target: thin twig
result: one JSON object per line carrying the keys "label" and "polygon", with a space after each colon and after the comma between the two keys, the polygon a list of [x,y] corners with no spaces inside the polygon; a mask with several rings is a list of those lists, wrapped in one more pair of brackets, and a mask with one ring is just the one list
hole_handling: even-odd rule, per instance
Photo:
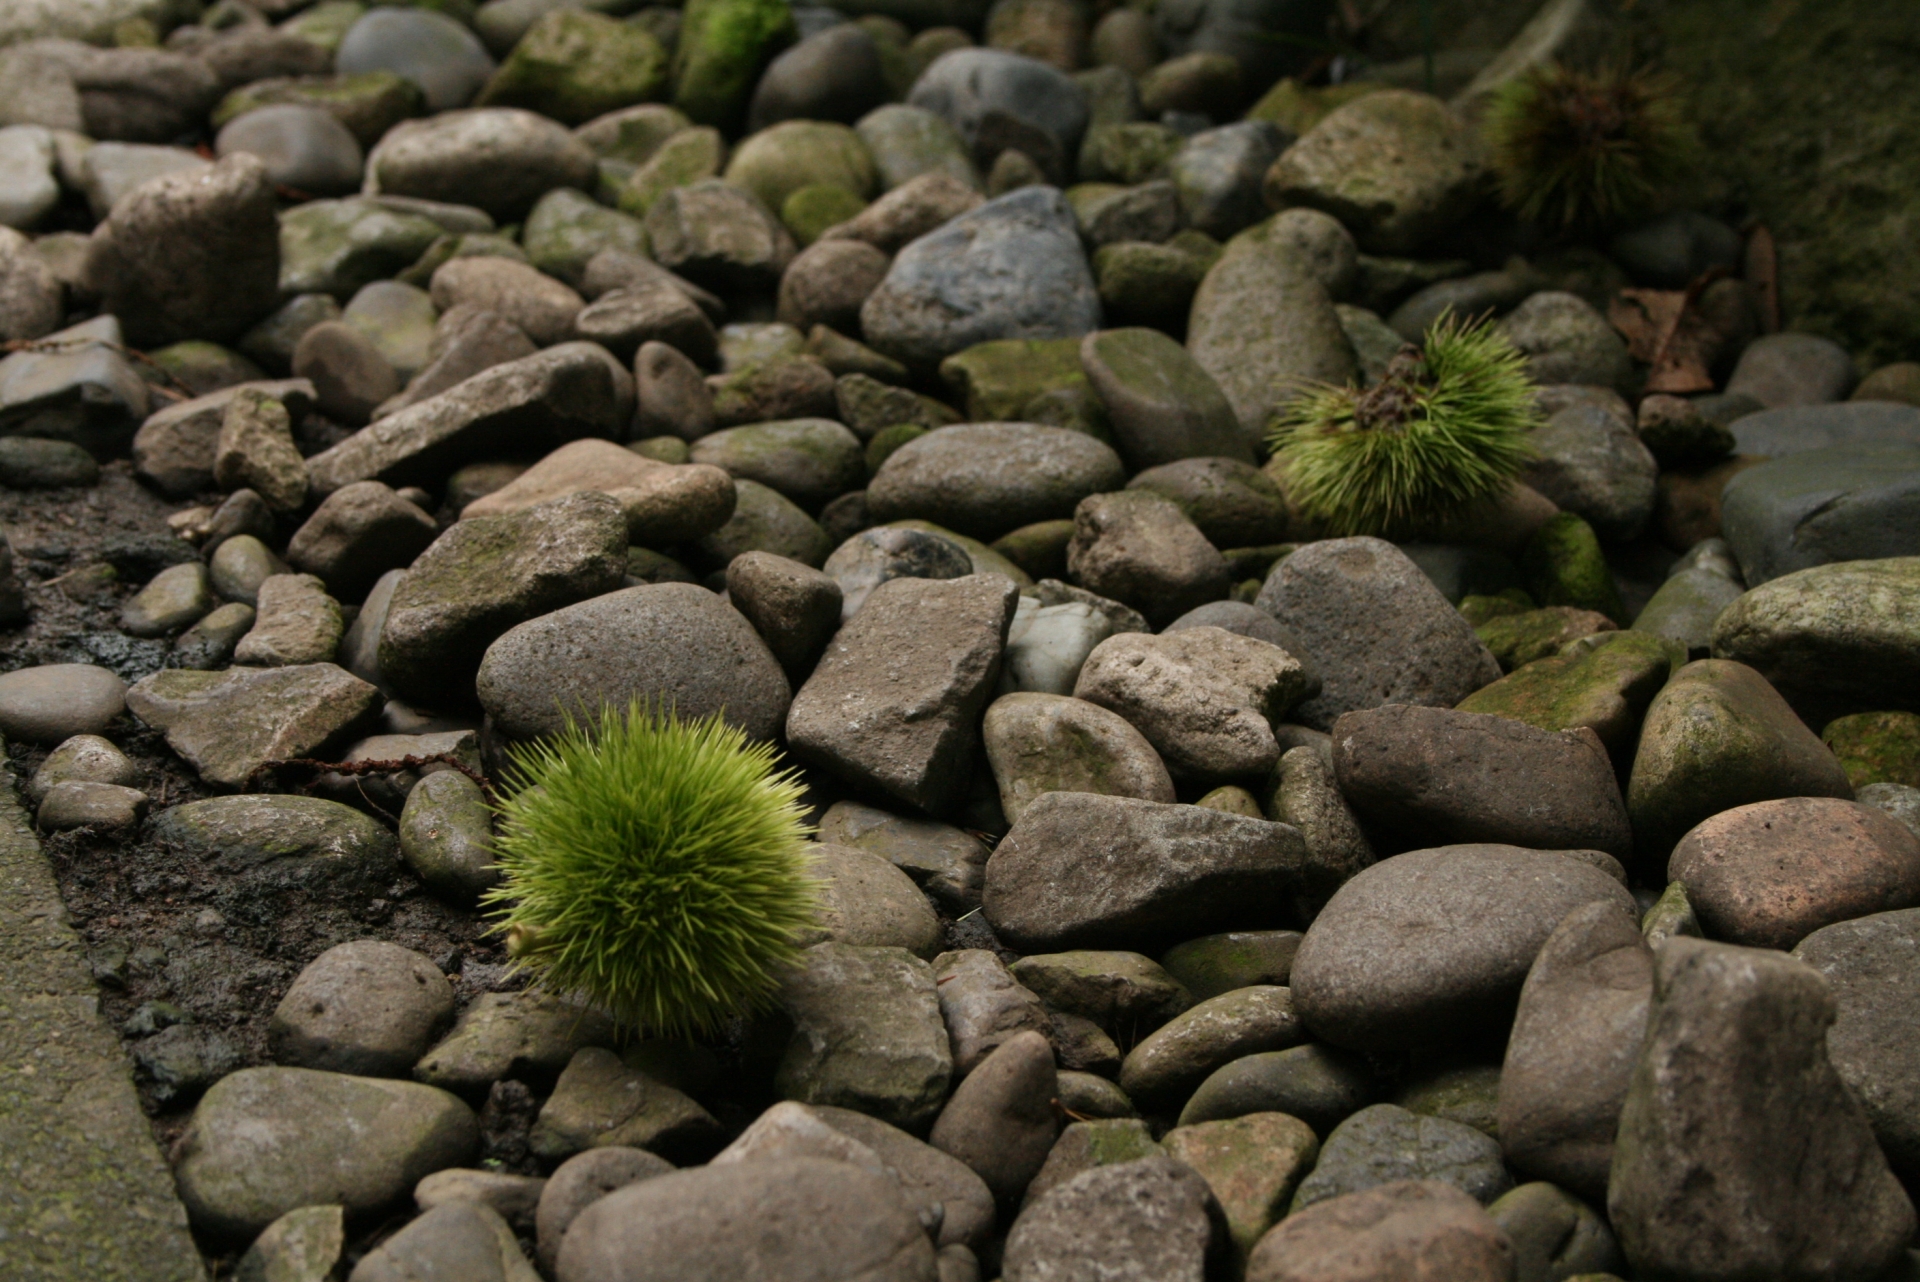
{"label": "thin twig", "polygon": [[293,767],[309,769],[321,773],[333,773],[355,776],[412,770],[428,764],[443,764],[467,777],[480,787],[489,805],[495,804],[495,794],[487,777],[449,752],[423,755],[411,755],[396,759],[332,762],[306,758],[269,761],[252,771],[243,785],[243,790],[250,790],[261,775],[282,768]]}

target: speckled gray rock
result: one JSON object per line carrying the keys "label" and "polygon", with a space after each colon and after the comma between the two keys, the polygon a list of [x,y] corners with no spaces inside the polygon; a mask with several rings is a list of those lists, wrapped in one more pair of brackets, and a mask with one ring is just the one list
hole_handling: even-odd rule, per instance
{"label": "speckled gray rock", "polygon": [[921,818],[901,817],[854,801],[840,801],[831,806],[819,821],[819,840],[868,849],[888,859],[955,917],[979,907],[981,882],[988,851],[978,838],[958,827]]}
{"label": "speckled gray rock", "polygon": [[528,1138],[529,1150],[546,1161],[562,1160],[582,1150],[600,1145],[642,1148],[680,1164],[708,1158],[724,1143],[724,1133],[709,1113],[688,1095],[623,1062],[611,1049],[588,1046],[574,1052],[537,1117]]}
{"label": "speckled gray rock", "polygon": [[1229,1244],[1224,1222],[1214,1224],[1219,1213],[1206,1181],[1184,1164],[1160,1154],[1087,1170],[1026,1206],[1008,1234],[1002,1276],[1005,1282],[1042,1282],[1057,1278],[1096,1277],[1113,1282],[1199,1282],[1209,1275],[1209,1260],[1225,1257]]}
{"label": "speckled gray rock", "polygon": [[1223,241],[1262,219],[1268,213],[1261,194],[1264,176],[1291,138],[1272,122],[1248,120],[1193,134],[1170,161],[1168,174],[1178,190],[1182,212],[1189,226]]}
{"label": "speckled gray rock", "polygon": [[967,48],[945,53],[926,69],[909,94],[909,104],[941,116],[955,128],[983,173],[1004,149],[1016,148],[1033,160],[1057,183],[1067,178],[1088,122],[1089,109],[1085,92],[1071,77],[1035,59],[999,50]]}
{"label": "speckled gray rock", "polygon": [[399,868],[392,835],[370,815],[321,798],[256,794],[220,797],[170,807],[159,814],[153,825],[154,836],[175,850],[204,862],[215,873],[235,878],[253,892],[267,897],[295,891],[321,901],[359,905],[384,891]]}
{"label": "speckled gray rock", "polygon": [[1207,272],[1192,300],[1186,345],[1199,365],[1212,376],[1234,409],[1248,450],[1263,447],[1271,415],[1291,399],[1292,389],[1306,382],[1346,383],[1358,371],[1353,351],[1333,304],[1324,256],[1315,249],[1327,240],[1319,224],[1333,221],[1314,211],[1289,210],[1234,236]]}
{"label": "speckled gray rock", "polygon": [[255,623],[236,645],[235,662],[252,666],[277,667],[331,662],[335,657],[344,627],[340,604],[325,592],[325,585],[312,575],[278,574],[263,580],[257,597]]}
{"label": "speckled gray rock", "polygon": [[1314,542],[1281,561],[1269,576],[1255,604],[1276,616],[1300,644],[1296,656],[1322,677],[1322,693],[1302,703],[1292,716],[1314,729],[1328,729],[1340,714],[1392,702],[1450,707],[1500,676],[1498,663],[1462,617],[1403,552],[1380,539],[1350,538]]}
{"label": "speckled gray rock", "polygon": [[407,566],[433,542],[438,529],[430,516],[380,482],[366,481],[345,486],[328,496],[296,532],[288,544],[288,560],[296,568],[322,579],[331,593],[344,601],[361,601],[383,573]]}
{"label": "speckled gray rock", "polygon": [[660,265],[703,286],[723,292],[773,287],[796,253],[796,246],[785,226],[750,192],[717,179],[709,179],[670,189],[648,210],[646,225],[654,257]]}
{"label": "speckled gray rock", "polygon": [[301,971],[276,1008],[268,1030],[269,1045],[277,1062],[327,1071],[384,1077],[405,1076],[453,1013],[454,994],[450,983],[425,956],[386,941],[367,939],[341,944],[327,950]]}
{"label": "speckled gray rock", "polygon": [[1826,1036],[1835,1019],[1835,996],[1813,969],[1774,952],[1674,937],[1658,949],[1647,1037],[1627,1091],[1607,1200],[1610,1218],[1635,1274],[1748,1276],[1788,1279],[1870,1279],[1901,1257],[1915,1229],[1915,1208],[1886,1164],[1863,1111],[1829,1061]]}
{"label": "speckled gray rock", "polygon": [[209,169],[172,174],[148,184],[118,203],[90,243],[86,271],[105,308],[120,320],[129,342],[145,347],[191,338],[222,342],[234,339],[273,310],[278,301],[279,232],[275,216],[275,197],[264,166],[252,155],[230,155]]}
{"label": "speckled gray rock", "polygon": [[1130,490],[1092,495],[1075,506],[1073,535],[1067,549],[1068,570],[1074,579],[1089,590],[1139,609],[1152,623],[1163,624],[1200,605],[1225,597],[1229,584],[1228,565],[1176,503],[1148,490]]}
{"label": "speckled gray rock", "polygon": [[814,567],[822,564],[834,546],[831,538],[805,511],[773,489],[748,479],[735,480],[736,506],[732,516],[722,528],[698,540],[695,546],[715,563],[723,564],[748,551],[765,551]]}
{"label": "speckled gray rock", "polygon": [[803,944],[828,941],[871,947],[900,947],[923,959],[931,959],[940,947],[944,932],[925,896],[906,875],[883,856],[854,847],[824,844],[810,847],[811,875],[819,884],[816,899],[817,926],[802,936]]}
{"label": "speckled gray rock", "polygon": [[204,781],[219,787],[242,788],[259,767],[270,761],[308,757],[363,723],[378,708],[379,690],[330,663],[323,662],[264,669],[235,668],[216,673],[172,668],[145,678],[126,691],[126,706],[145,723],[165,732],[169,746],[197,769]]}
{"label": "speckled gray rock", "polygon": [[452,1095],[425,1085],[283,1067],[246,1068],[217,1082],[200,1102],[176,1149],[175,1176],[194,1224],[218,1238],[247,1240],[286,1211],[318,1204],[340,1204],[353,1214],[371,1214],[403,1198],[425,1173],[464,1162],[479,1145],[479,1127],[472,1111]]}
{"label": "speckled gray rock", "polygon": [[344,1208],[336,1204],[296,1208],[275,1219],[254,1241],[235,1267],[236,1282],[311,1282],[332,1277],[343,1262],[345,1245]]}
{"label": "speckled gray rock", "polygon": [[1013,583],[993,576],[971,575],[955,580],[895,579],[876,589],[861,612],[842,626],[806,683],[794,697],[786,728],[791,749],[804,760],[938,814],[958,803],[967,784],[967,762],[977,747],[978,716],[991,695],[1016,594]]}
{"label": "speckled gray rock", "polygon": [[598,1199],[621,1188],[670,1172],[675,1168],[664,1159],[640,1149],[622,1146],[590,1148],[562,1162],[544,1184],[536,1211],[537,1257],[542,1268],[553,1270],[566,1231],[581,1212]]}
{"label": "speckled gray rock", "polygon": [[538,1282],[539,1274],[522,1253],[513,1230],[495,1209],[473,1201],[454,1200],[427,1210],[360,1260],[349,1277],[349,1282],[409,1282],[418,1277],[456,1271],[464,1276],[497,1278],[504,1282]]}
{"label": "speckled gray rock", "polygon": [[1335,772],[1322,751],[1304,745],[1286,749],[1281,755],[1272,792],[1264,799],[1270,818],[1290,824],[1300,831],[1314,860],[1336,879],[1334,886],[1376,862],[1373,846],[1340,788]]}
{"label": "speckled gray rock", "polygon": [[1134,947],[1150,940],[1185,937],[1267,921],[1265,904],[1312,881],[1303,841],[1291,827],[1208,809],[1094,794],[1055,792],[1032,801],[989,860],[984,901],[986,915],[1000,936],[1024,952],[1073,947]]}
{"label": "speckled gray rock", "polygon": [[1421,1116],[1392,1104],[1375,1104],[1361,1110],[1335,1128],[1326,1140],[1316,1167],[1302,1182],[1291,1205],[1295,1212],[1321,1201],[1404,1180],[1433,1180],[1456,1187],[1486,1205],[1513,1187],[1513,1179],[1502,1163],[1499,1143],[1474,1128],[1441,1118]]}
{"label": "speckled gray rock", "polygon": [[[475,689],[497,732],[514,739],[552,734],[563,727],[568,710],[626,707],[632,700],[673,706],[681,717],[696,718],[718,713],[756,739],[774,738],[787,714],[791,690],[776,660],[746,619],[712,593],[688,583],[662,583],[610,592],[517,625],[491,644],[479,666]],[[636,653],[651,656],[643,666],[632,662]]]}
{"label": "speckled gray rock", "polygon": [[35,771],[22,791],[29,800],[37,802],[57,783],[75,781],[116,784],[125,787],[137,787],[143,782],[144,772],[107,739],[95,734],[77,734],[59,743]]}
{"label": "speckled gray rock", "polygon": [[1214,628],[1198,627],[1160,635],[1125,634],[1103,641],[1088,657],[1075,688],[1075,696],[1119,714],[1147,738],[1173,773],[1184,778],[1220,782],[1264,776],[1281,756],[1272,729],[1310,686],[1299,662],[1275,645]]}
{"label": "speckled gray rock", "polygon": [[1280,208],[1304,206],[1329,212],[1351,228],[1362,249],[1375,254],[1412,254],[1466,213],[1473,203],[1483,166],[1467,125],[1435,97],[1402,90],[1385,90],[1337,107],[1283,153],[1266,177],[1265,192],[1269,205]]}
{"label": "speckled gray rock", "polygon": [[955,219],[899,250],[886,276],[861,307],[861,325],[869,345],[913,367],[932,369],[943,359],[977,343],[994,340],[1077,338],[1100,327],[1100,303],[1072,210],[1056,188],[1035,187],[1016,190]]}
{"label": "speckled gray rock", "polygon": [[1028,423],[973,423],[941,428],[906,444],[889,456],[867,489],[868,511],[878,523],[911,516],[930,520],[973,538],[991,539],[1026,524],[1070,517],[1084,497],[1120,489],[1126,474],[1120,458],[1110,447],[1080,432]]}
{"label": "speckled gray rock", "polygon": [[1557,733],[1500,716],[1399,704],[1344,714],[1333,726],[1333,764],[1342,794],[1377,837],[1401,847],[1439,841],[1451,843],[1494,842],[1545,850],[1600,849],[1624,861],[1632,855],[1633,837],[1611,759],[1597,734],[1585,725]]}
{"label": "speckled gray rock", "polygon": [[473,902],[500,879],[492,848],[491,811],[478,784],[460,772],[445,770],[426,775],[407,795],[398,830],[401,852],[407,863],[431,890],[460,902]]}
{"label": "speckled gray rock", "polygon": [[[1505,1033],[1531,964],[1564,915],[1588,903],[1606,902],[1632,914],[1635,903],[1615,874],[1568,854],[1494,845],[1469,845],[1410,852],[1381,862],[1345,882],[1309,928],[1291,967],[1290,986],[1302,1018],[1318,1038],[1354,1050],[1379,1051],[1462,1041],[1482,1031]],[[1446,923],[1446,930],[1419,929],[1423,923]]]}
{"label": "speckled gray rock", "polygon": [[559,123],[513,107],[447,111],[422,120],[404,122],[388,132],[367,159],[368,189],[383,193],[477,206],[501,221],[522,218],[544,193],[561,186],[590,190],[594,187],[595,159],[592,151]]}
{"label": "speckled gray rock", "polygon": [[618,503],[607,495],[585,491],[514,513],[459,521],[417,559],[396,588],[379,644],[380,673],[396,693],[429,706],[438,701],[464,702],[488,647],[513,626],[563,606],[612,591],[624,577],[627,523]]}
{"label": "speckled gray rock", "polygon": [[1589,303],[1573,293],[1546,291],[1535,293],[1499,323],[1501,331],[1527,358],[1527,373],[1541,385],[1578,384],[1610,388],[1625,395],[1636,391],[1636,377],[1623,339]]}
{"label": "speckled gray rock", "polygon": [[461,1012],[452,1029],[413,1067],[415,1079],[472,1097],[484,1097],[493,1082],[506,1078],[543,1083],[554,1080],[581,1048],[616,1044],[612,1019],[594,1008],[581,1006],[535,989],[479,995]]}
{"label": "speckled gray rock", "polygon": [[969,1074],[997,1048],[1019,1033],[1030,1031],[1045,1035],[1051,1024],[1039,997],[1015,978],[995,953],[985,949],[966,949],[942,953],[933,960],[936,990],[953,1053],[955,1078]]}
{"label": "speckled gray rock", "polygon": [[1015,693],[998,698],[988,709],[983,722],[983,741],[1006,819],[1014,823],[1034,800],[1049,792],[1089,792],[1170,803],[1177,798],[1166,765],[1145,736],[1119,714],[1082,698],[1038,693]]}
{"label": "speckled gray rock", "polygon": [[1584,517],[1604,540],[1630,542],[1644,530],[1653,513],[1658,465],[1648,447],[1640,441],[1631,409],[1612,389],[1611,380],[1602,386],[1559,385],[1540,388],[1537,402],[1547,421],[1529,435],[1537,455],[1523,474],[1524,482],[1562,508]]}
{"label": "speckled gray rock", "polygon": [[861,947],[831,942],[810,947],[784,981],[781,1000],[796,1029],[775,1075],[775,1088],[785,1099],[855,1109],[911,1131],[930,1124],[944,1101],[952,1072],[952,1057],[929,965],[901,949]]}
{"label": "speckled gray rock", "polygon": [[727,1164],[671,1173],[617,1190],[589,1205],[573,1222],[557,1258],[555,1273],[560,1282],[724,1282],[749,1276],[771,1282],[811,1282],[829,1276],[857,1277],[878,1282],[936,1282],[935,1250],[915,1213],[911,1199],[891,1176],[816,1156]]}
{"label": "speckled gray rock", "polygon": [[753,625],[795,686],[804,681],[841,620],[842,587],[823,572],[768,552],[748,552],[730,561],[726,571],[728,601]]}
{"label": "speckled gray rock", "polygon": [[1248,1262],[1248,1282],[1368,1282],[1388,1278],[1446,1277],[1451,1282],[1507,1282],[1515,1277],[1515,1248],[1500,1228],[1472,1197],[1447,1184],[1429,1179],[1388,1183],[1357,1193],[1329,1199],[1286,1219],[1262,1239]]}
{"label": "speckled gray rock", "polygon": [[1552,1182],[1585,1198],[1604,1203],[1619,1113],[1645,1028],[1653,974],[1653,952],[1631,914],[1598,900],[1571,911],[1554,930],[1534,960],[1522,992],[1500,1077],[1498,1123],[1500,1144],[1511,1166],[1525,1174]]}
{"label": "speckled gray rock", "polygon": [[70,780],[53,785],[42,798],[35,814],[36,823],[44,830],[57,831],[92,825],[114,828],[122,828],[137,824],[147,811],[148,797],[140,790],[115,784]]}

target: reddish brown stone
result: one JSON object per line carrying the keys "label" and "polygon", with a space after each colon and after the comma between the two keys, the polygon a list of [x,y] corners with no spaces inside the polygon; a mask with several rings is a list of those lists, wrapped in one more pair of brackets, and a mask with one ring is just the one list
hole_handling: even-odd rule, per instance
{"label": "reddish brown stone", "polygon": [[1668,878],[1683,882],[1696,913],[1710,938],[1757,947],[1790,949],[1817,928],[1871,914],[1920,905],[1920,839],[1884,812],[1845,800],[1823,797],[1793,797],[1745,805],[1716,815],[1693,828],[1675,848],[1669,861]]}

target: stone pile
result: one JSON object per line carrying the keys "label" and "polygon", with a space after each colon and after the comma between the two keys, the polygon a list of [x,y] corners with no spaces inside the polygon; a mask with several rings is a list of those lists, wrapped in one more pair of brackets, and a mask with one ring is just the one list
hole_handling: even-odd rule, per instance
{"label": "stone pile", "polygon": [[[1920,383],[1911,365],[1857,377],[1848,352],[1813,334],[1765,333],[1734,230],[1700,213],[1669,213],[1598,250],[1525,260],[1519,231],[1493,211],[1466,109],[1385,79],[1361,93],[1300,84],[1326,5],[1196,3],[1092,12],[1074,0],[894,0],[821,9],[772,0],[365,7],[354,0],[222,0],[191,24],[153,0],[28,1],[0,35],[0,331],[0,485],[65,492],[126,469],[173,507],[174,541],[119,565],[0,564],[0,622],[39,628],[83,585],[146,661],[33,665],[0,675],[0,734],[45,755],[23,787],[43,831],[113,830],[184,853],[264,912],[288,893],[357,909],[408,885],[469,910],[497,881],[484,776],[581,709],[646,701],[725,719],[801,767],[819,834],[820,924],[773,1010],[704,1045],[648,1039],[558,995],[512,986],[462,998],[431,959],[373,933],[318,947],[281,998],[254,1063],[237,1054],[169,1087],[173,1176],[201,1245],[251,1279],[893,1280],[1878,1279],[1914,1269],[1920,1122]],[[1327,535],[1291,503],[1265,434],[1302,380],[1367,381],[1444,313],[1496,313],[1540,389],[1533,462],[1509,492],[1400,541]],[[1711,278],[1715,392],[1652,396],[1607,308],[1621,286],[1684,287]],[[271,762],[433,760],[303,797],[260,790]],[[173,805],[129,752],[137,721],[218,795]],[[483,1165],[505,1085],[533,1118],[516,1162]]]}

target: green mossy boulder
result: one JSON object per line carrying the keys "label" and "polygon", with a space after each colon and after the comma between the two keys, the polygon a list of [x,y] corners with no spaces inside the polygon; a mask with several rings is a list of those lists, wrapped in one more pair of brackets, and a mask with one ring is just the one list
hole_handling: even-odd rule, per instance
{"label": "green mossy boulder", "polygon": [[735,129],[766,60],[797,37],[789,0],[690,0],[684,7],[679,41],[673,60],[673,104],[699,124]]}
{"label": "green mossy boulder", "polygon": [[285,104],[311,106],[332,115],[352,133],[364,151],[370,149],[386,131],[403,120],[425,113],[425,95],[415,83],[391,71],[373,71],[343,76],[274,78],[247,84],[228,93],[212,113],[211,124],[216,129],[246,113],[264,106]]}
{"label": "green mossy boulder", "polygon": [[1525,544],[1520,561],[1531,595],[1544,606],[1571,606],[1600,613],[1624,627],[1630,620],[1594,530],[1586,521],[1573,513],[1561,512],[1548,519]]}
{"label": "green mossy boulder", "polygon": [[847,126],[829,122],[794,120],[782,122],[748,137],[737,146],[725,170],[725,180],[753,192],[769,209],[780,210],[789,196],[808,185],[836,184],[864,200],[875,193],[877,179],[871,156],[857,134]]}
{"label": "green mossy boulder", "polygon": [[726,144],[719,131],[710,127],[694,127],[678,132],[663,140],[648,158],[636,168],[618,196],[617,203],[621,211],[635,217],[644,217],[661,197],[671,190],[718,176],[725,161]]}
{"label": "green mossy boulder", "polygon": [[1478,624],[1474,630],[1499,662],[1503,672],[1510,673],[1537,660],[1556,654],[1568,643],[1581,637],[1614,630],[1614,624],[1604,616],[1592,611],[1569,606],[1548,606],[1540,609],[1505,614]]}
{"label": "green mossy boulder", "polygon": [[1081,182],[1114,183],[1131,186],[1167,176],[1169,163],[1186,141],[1182,135],[1161,123],[1141,122],[1098,126],[1089,130],[1081,145],[1078,164],[1078,175]]}
{"label": "green mossy boulder", "polygon": [[1470,695],[1457,706],[1460,711],[1497,715],[1555,732],[1585,726],[1594,730],[1619,766],[1631,763],[1641,722],[1648,706],[1684,656],[1661,638],[1626,630],[1597,633],[1561,648],[1557,654],[1531,662]]}
{"label": "green mossy boulder", "polygon": [[514,47],[475,101],[475,106],[509,106],[529,109],[571,125],[579,125],[614,110],[660,96],[666,88],[668,56],[661,43],[643,28],[585,10],[561,8],[540,17]]}
{"label": "green mossy boulder", "polygon": [[1910,712],[1890,711],[1852,714],[1827,723],[1821,738],[1835,754],[1856,790],[1877,783],[1891,783],[1920,788],[1920,716]]}
{"label": "green mossy boulder", "polygon": [[1080,339],[1002,339],[977,344],[943,360],[938,372],[969,422],[1022,421],[1029,403],[1045,393],[1074,389],[1092,393],[1079,357]]}
{"label": "green mossy boulder", "polygon": [[530,212],[522,230],[521,241],[530,262],[542,271],[577,287],[581,283],[587,263],[603,249],[621,249],[647,256],[649,243],[645,227],[636,217],[605,207],[584,194],[569,188],[558,188],[546,194]]}
{"label": "green mossy boulder", "polygon": [[1228,932],[1196,938],[1171,948],[1162,958],[1162,966],[1189,991],[1194,1001],[1204,1001],[1226,992],[1257,985],[1286,985],[1291,965],[1303,937],[1302,932],[1282,930]]}
{"label": "green mossy boulder", "polygon": [[867,202],[846,187],[834,182],[820,182],[802,186],[788,195],[779,207],[779,214],[782,222],[801,247],[811,246],[828,229],[853,218],[867,207]]}

